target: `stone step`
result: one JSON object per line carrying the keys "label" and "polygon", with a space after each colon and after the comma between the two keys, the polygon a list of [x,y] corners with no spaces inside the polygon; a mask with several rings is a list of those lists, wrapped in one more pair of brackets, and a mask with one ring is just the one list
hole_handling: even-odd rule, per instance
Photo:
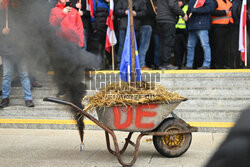
{"label": "stone step", "polygon": [[[222,89],[216,88],[217,89],[205,88],[192,88],[194,89],[186,88],[175,88],[171,89],[168,89],[168,91],[173,92],[175,92],[182,96],[190,98],[198,98],[196,97],[205,98],[237,98],[235,99],[244,98],[249,98],[250,96],[250,90],[248,90],[241,88],[231,88],[225,89],[227,88]],[[48,96],[55,97],[58,92],[58,90],[55,86],[52,90],[48,87],[44,88],[34,88],[32,91],[32,95],[37,99],[41,98]],[[10,98],[20,98],[24,96],[23,90],[19,87],[14,87],[16,88],[13,88],[11,93]],[[89,92],[87,89],[87,96],[92,95],[97,91],[95,91],[89,90]]]}
{"label": "stone step", "polygon": [[[155,71],[158,72],[156,80],[164,86],[170,91],[174,91],[185,97],[187,97],[189,100],[180,104],[174,111],[179,117],[188,122],[225,122],[232,123],[240,116],[240,110],[248,106],[250,99],[250,71],[241,73],[235,72],[224,72],[218,73],[213,71],[209,73],[202,71],[198,73],[195,69],[192,73],[181,72],[175,73],[160,71]],[[32,93],[34,98],[35,108],[28,108],[24,106],[23,91],[21,87],[13,87],[10,98],[12,104],[8,107],[0,110],[0,119],[7,120],[17,119],[24,120],[30,119],[39,120],[72,120],[73,118],[69,107],[63,105],[41,101],[45,97],[55,97],[58,91],[52,75],[38,75],[37,80],[44,86],[41,88],[33,88]],[[31,128],[66,129],[75,129],[75,125],[71,124],[25,123],[0,123],[0,128]],[[90,81],[86,81],[88,88],[88,95],[94,94],[95,90],[105,83],[109,77],[114,80],[116,76],[104,73],[102,74],[96,75],[94,79]],[[229,128],[200,127],[199,130],[203,131],[216,132],[227,130]],[[98,129],[98,127],[88,123],[85,129]],[[92,115],[96,118],[96,113],[93,111]],[[90,90],[90,85],[96,89]],[[148,75],[153,75],[149,73]]]}

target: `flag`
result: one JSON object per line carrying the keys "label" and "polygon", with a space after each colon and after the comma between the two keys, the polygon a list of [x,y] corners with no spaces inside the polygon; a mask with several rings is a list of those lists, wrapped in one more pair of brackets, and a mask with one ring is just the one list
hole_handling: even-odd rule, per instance
{"label": "flag", "polygon": [[0,0],[0,9],[2,9],[6,8],[9,1],[10,0]]}
{"label": "flag", "polygon": [[203,6],[205,2],[205,0],[196,0],[196,4],[195,2],[194,8],[198,8]]}
{"label": "flag", "polygon": [[246,0],[243,0],[242,3],[241,14],[240,18],[239,33],[239,50],[241,53],[241,57],[242,61],[245,61],[245,48],[246,46],[245,47],[246,40],[245,42],[246,37],[245,39],[246,33],[245,35],[246,21],[246,8],[247,10],[246,3],[247,3]]}
{"label": "flag", "polygon": [[108,26],[107,29],[106,35],[105,50],[107,50],[110,54],[110,47],[115,45],[117,42],[117,41],[114,29],[113,19],[114,15],[113,14],[114,4],[113,0],[110,0],[110,7],[109,16],[107,18],[106,25]]}
{"label": "flag", "polygon": [[[128,82],[130,81],[132,68],[131,67],[131,62],[132,64],[131,57],[131,45],[130,24],[129,13],[128,16],[128,22],[127,27],[126,36],[123,48],[121,63],[120,68],[120,76],[123,81]],[[137,45],[136,38],[134,34],[135,42],[135,49],[136,73],[136,81],[142,81],[141,71],[140,66],[138,50]]]}
{"label": "flag", "polygon": [[91,20],[92,19],[94,19],[94,11],[93,0],[86,0],[86,10],[89,11],[90,11]]}

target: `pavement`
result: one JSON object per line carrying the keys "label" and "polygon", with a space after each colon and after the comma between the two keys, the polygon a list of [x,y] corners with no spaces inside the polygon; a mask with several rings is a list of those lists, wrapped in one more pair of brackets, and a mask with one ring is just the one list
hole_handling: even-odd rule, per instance
{"label": "pavement", "polygon": [[[109,153],[106,148],[105,134],[103,130],[85,130],[85,147],[83,152],[80,152],[80,142],[79,135],[77,130],[69,130],[23,129],[12,129],[2,128],[0,131],[0,167],[79,167],[117,167],[121,166],[116,157]],[[191,134],[193,135],[191,146],[187,152],[178,158],[166,158],[160,155],[155,149],[150,136],[146,136],[142,138],[138,158],[134,166],[137,167],[203,167],[226,136],[226,133],[206,133],[196,132]],[[123,160],[129,161],[133,150],[131,145],[123,157]],[[116,132],[119,143],[124,143],[124,138],[126,137],[126,133],[122,132]]]}

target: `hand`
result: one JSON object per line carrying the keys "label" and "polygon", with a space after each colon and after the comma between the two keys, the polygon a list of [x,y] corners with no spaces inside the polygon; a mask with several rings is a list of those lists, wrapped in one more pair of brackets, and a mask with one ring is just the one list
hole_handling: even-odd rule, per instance
{"label": "hand", "polygon": [[132,12],[133,16],[136,16],[136,11],[133,10]]}
{"label": "hand", "polygon": [[185,22],[186,21],[188,20],[188,17],[186,13],[182,18]]}
{"label": "hand", "polygon": [[78,11],[78,12],[81,17],[83,15],[83,11],[81,10]]}
{"label": "hand", "polygon": [[128,10],[127,11],[126,9],[125,14],[128,15]]}
{"label": "hand", "polygon": [[64,13],[67,14],[71,11],[71,7],[67,6],[69,7],[65,7],[63,10]]}
{"label": "hand", "polygon": [[10,31],[10,29],[5,27],[5,28],[2,29],[2,33],[5,35],[8,35]]}
{"label": "hand", "polygon": [[76,8],[81,9],[82,8],[81,3],[76,3]]}

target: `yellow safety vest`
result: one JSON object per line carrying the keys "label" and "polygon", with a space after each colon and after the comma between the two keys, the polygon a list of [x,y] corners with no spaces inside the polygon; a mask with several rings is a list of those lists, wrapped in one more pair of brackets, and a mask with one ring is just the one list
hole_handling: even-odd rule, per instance
{"label": "yellow safety vest", "polygon": [[[179,19],[176,25],[176,28],[182,29],[186,29],[186,24],[184,20],[183,21],[182,16],[179,16]],[[188,9],[188,5],[184,5],[184,7],[182,9],[185,14],[186,14],[186,13]]]}

